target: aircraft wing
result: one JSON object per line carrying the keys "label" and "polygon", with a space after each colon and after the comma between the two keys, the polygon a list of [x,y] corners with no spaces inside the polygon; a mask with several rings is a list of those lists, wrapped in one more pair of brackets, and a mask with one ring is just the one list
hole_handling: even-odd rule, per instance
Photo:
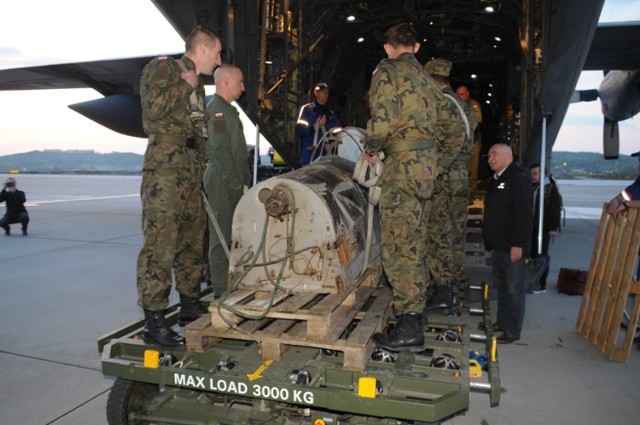
{"label": "aircraft wing", "polygon": [[640,21],[633,22],[613,23],[607,23],[599,24],[597,28],[583,68],[585,70],[625,70],[640,69]]}
{"label": "aircraft wing", "polygon": [[617,159],[619,155],[620,136],[618,122],[628,119],[637,114],[640,109],[640,98],[638,88],[640,80],[640,47],[637,42],[640,38],[640,21],[633,22],[607,23],[598,25],[589,50],[583,69],[588,70],[603,70],[605,74],[598,89],[594,88],[575,92],[572,101],[587,101],[600,100],[603,117],[603,154],[606,159]]}
{"label": "aircraft wing", "polygon": [[[139,91],[139,80],[141,71],[146,64],[156,56],[130,58],[38,66],[24,68],[0,70],[0,90],[31,90],[54,89],[91,88],[104,96],[95,100],[69,105],[71,109],[112,130],[133,137],[146,137],[142,127]],[[177,58],[182,55],[171,55]]]}
{"label": "aircraft wing", "polygon": [[85,62],[38,66],[23,68],[0,70],[0,90],[33,90],[48,89],[93,88],[104,96],[119,94],[139,94],[139,79],[141,70],[154,56],[149,57],[143,57]]}

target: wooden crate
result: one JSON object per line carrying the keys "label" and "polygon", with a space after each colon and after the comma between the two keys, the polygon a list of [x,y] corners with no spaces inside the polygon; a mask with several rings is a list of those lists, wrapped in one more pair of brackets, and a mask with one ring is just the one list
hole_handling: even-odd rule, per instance
{"label": "wooden crate", "polygon": [[[633,279],[640,245],[640,209],[630,209],[615,219],[607,214],[605,203],[603,210],[593,252],[586,285],[577,322],[576,329],[611,360],[626,362],[631,349],[640,311],[640,284]],[[621,325],[630,296],[633,297],[632,308],[629,316],[627,332],[624,337],[620,336]]]}
{"label": "wooden crate", "polygon": [[[203,352],[212,347],[223,338],[246,340],[254,340],[260,344],[262,359],[281,360],[286,350],[293,346],[310,347],[338,351],[343,354],[343,368],[361,371],[375,347],[370,338],[376,332],[381,332],[386,324],[391,313],[391,303],[392,293],[390,289],[362,286],[336,298],[337,294],[325,295],[320,302],[306,309],[304,301],[310,296],[319,294],[296,294],[290,302],[279,303],[263,317],[256,319],[248,319],[241,316],[229,313],[229,318],[223,308],[218,308],[219,303],[213,303],[209,309],[218,313],[214,322],[207,315],[186,326],[187,348],[192,351]],[[233,322],[232,326],[222,320],[222,315]],[[237,294],[241,298],[247,294]],[[245,311],[252,311],[245,306]],[[298,311],[292,308],[297,305]]]}

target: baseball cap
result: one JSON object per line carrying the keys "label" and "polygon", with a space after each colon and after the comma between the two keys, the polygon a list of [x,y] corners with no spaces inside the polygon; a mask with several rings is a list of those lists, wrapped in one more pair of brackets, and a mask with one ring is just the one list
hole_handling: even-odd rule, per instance
{"label": "baseball cap", "polygon": [[440,76],[445,77],[449,77],[452,66],[452,64],[450,61],[440,58],[430,60],[425,66],[426,71],[431,74]]}
{"label": "baseball cap", "polygon": [[329,92],[329,86],[325,83],[319,83],[315,86],[314,91],[324,91]]}

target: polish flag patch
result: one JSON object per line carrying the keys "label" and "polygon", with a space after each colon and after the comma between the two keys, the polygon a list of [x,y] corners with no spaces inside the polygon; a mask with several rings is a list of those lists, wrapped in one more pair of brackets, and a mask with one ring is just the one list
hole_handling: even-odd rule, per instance
{"label": "polish flag patch", "polygon": [[222,113],[215,113],[215,119],[222,119],[224,118],[224,114]]}

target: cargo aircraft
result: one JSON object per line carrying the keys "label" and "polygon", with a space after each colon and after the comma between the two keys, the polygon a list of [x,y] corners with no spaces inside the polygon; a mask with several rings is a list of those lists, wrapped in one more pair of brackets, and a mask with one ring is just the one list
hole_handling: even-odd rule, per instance
{"label": "cargo aircraft", "polygon": [[[183,38],[197,25],[209,27],[221,35],[224,47],[223,60],[244,70],[246,91],[239,103],[272,145],[293,168],[299,165],[294,128],[299,107],[312,99],[312,88],[319,80],[331,86],[331,106],[339,113],[343,127],[355,122],[354,112],[362,108],[362,99],[376,65],[385,56],[379,36],[389,24],[405,20],[412,21],[422,41],[417,56],[422,63],[440,56],[453,62],[451,81],[453,87],[464,84],[481,104],[483,114],[482,141],[484,152],[498,140],[512,144],[520,162],[532,163],[548,157],[571,101],[600,98],[603,105],[605,158],[618,158],[617,122],[637,114],[640,103],[640,46],[640,22],[597,25],[605,0],[398,0],[183,0],[151,0]],[[91,87],[104,97],[69,106],[73,109],[112,130],[131,136],[144,137],[140,120],[139,79],[141,69],[152,57],[133,58],[0,70],[0,90],[17,90]],[[608,70],[600,90],[574,94],[581,70]],[[506,123],[513,129],[507,137],[501,130]]]}

